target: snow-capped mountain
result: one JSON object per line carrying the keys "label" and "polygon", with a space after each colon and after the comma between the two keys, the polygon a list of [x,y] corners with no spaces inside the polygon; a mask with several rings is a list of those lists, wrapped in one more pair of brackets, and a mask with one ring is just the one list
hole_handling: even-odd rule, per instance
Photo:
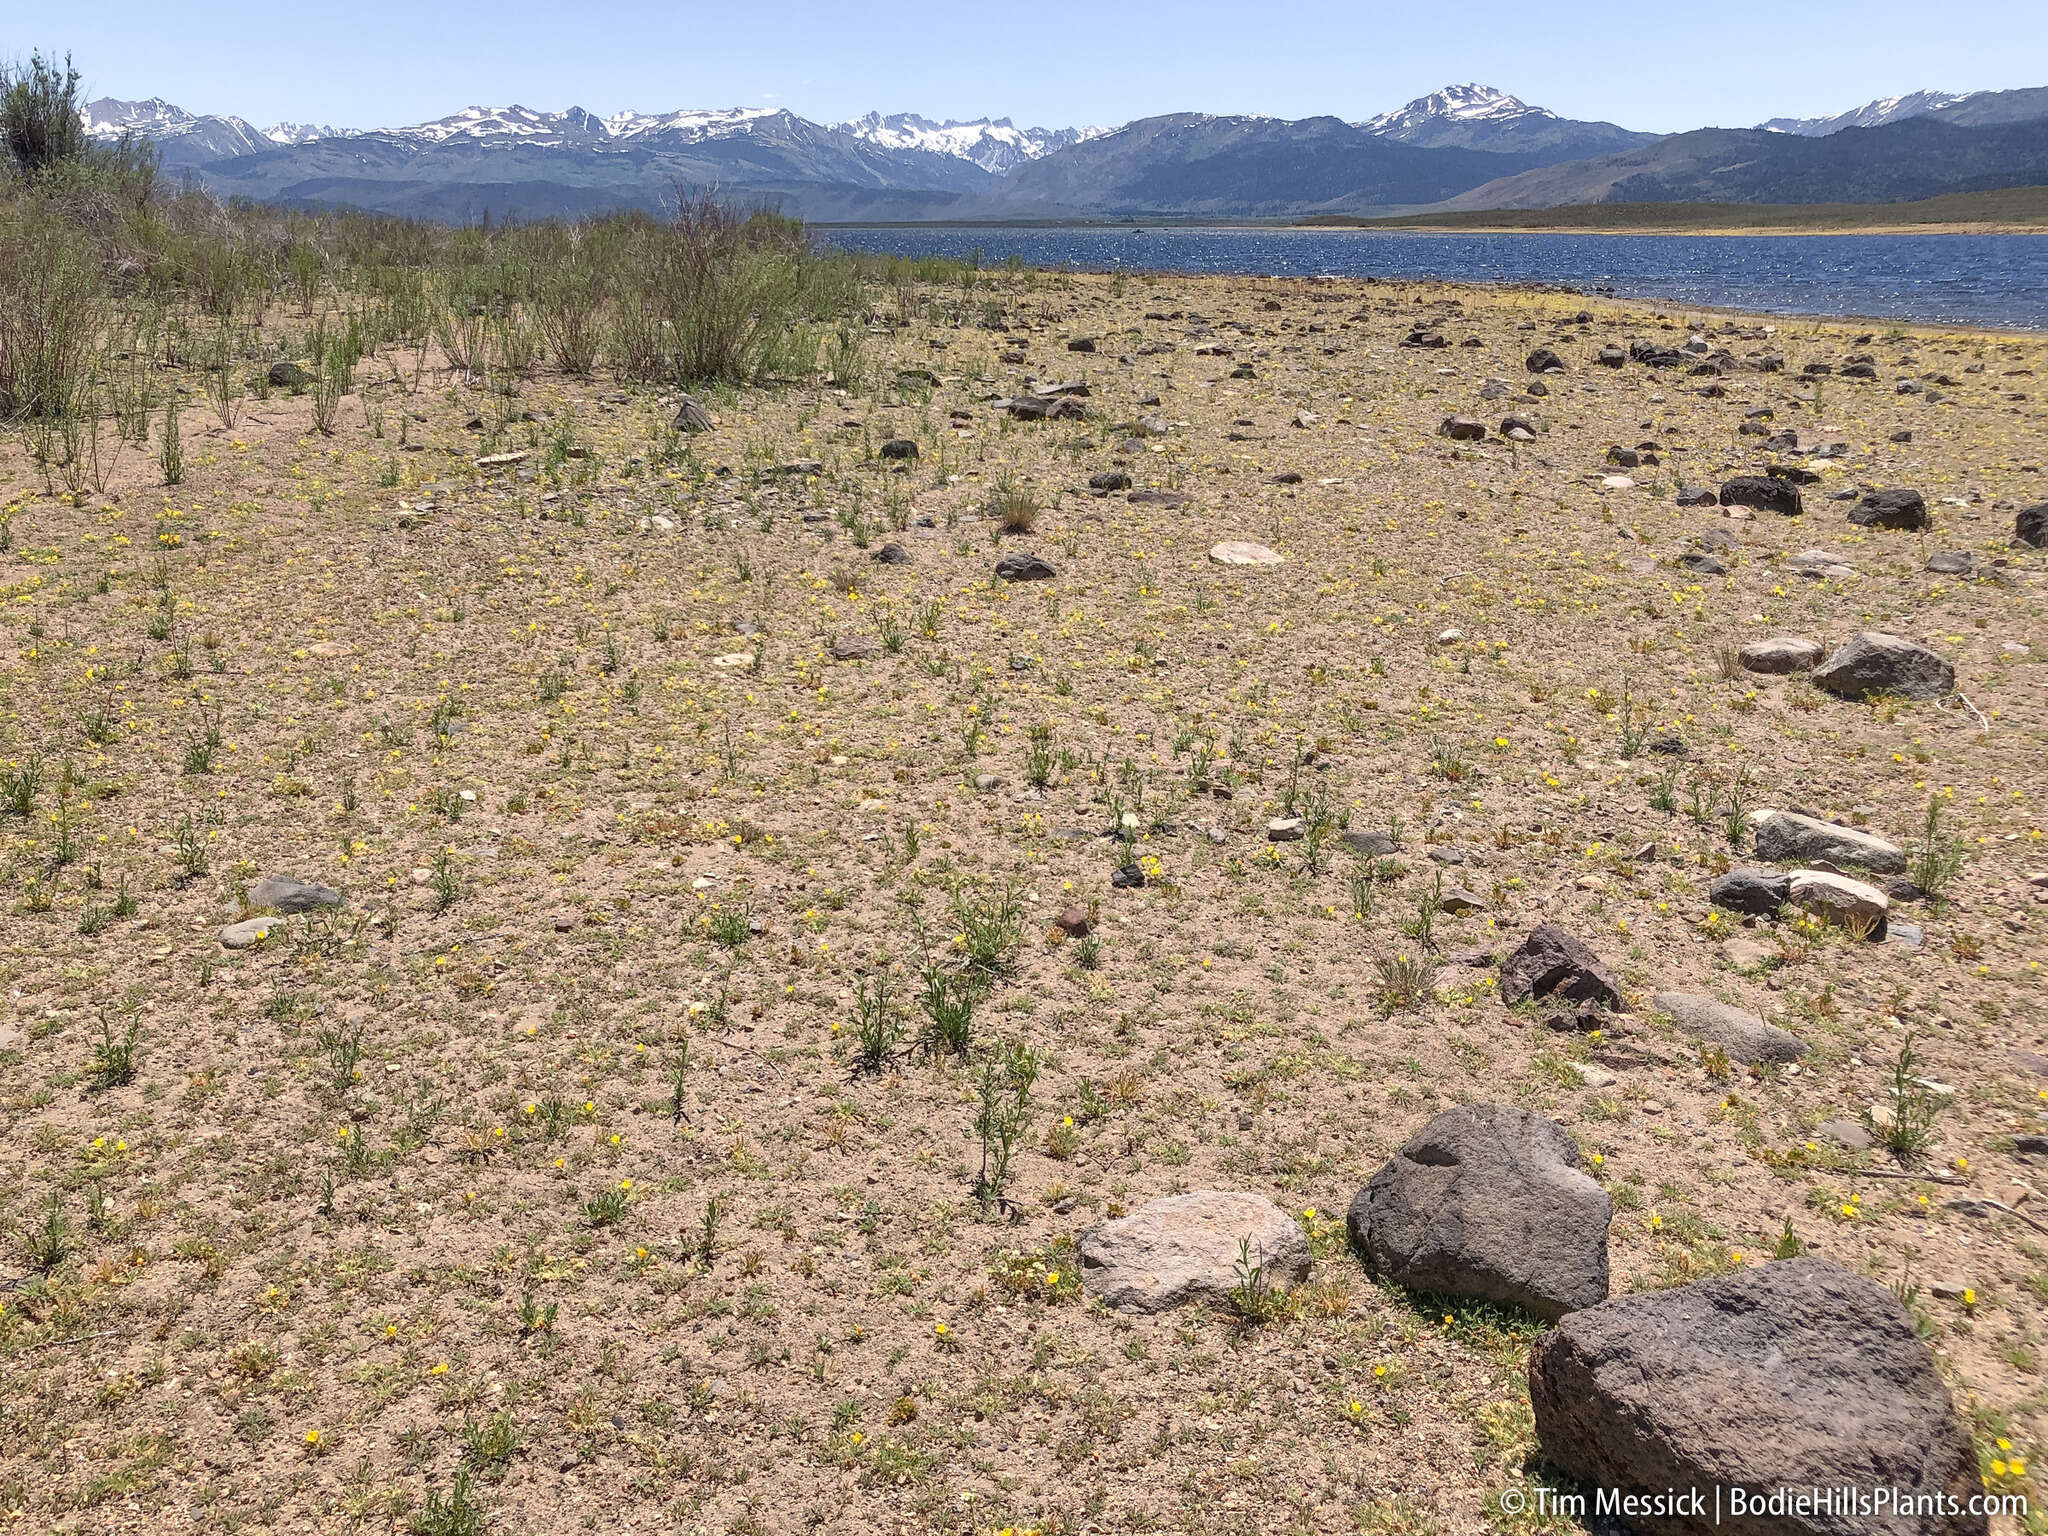
{"label": "snow-capped mountain", "polygon": [[1573,121],[1485,84],[1467,83],[1446,87],[1358,125],[1379,136],[1420,147],[1476,149],[1499,153],[1544,154],[1555,160],[1617,152],[1650,140],[1654,135],[1634,133],[1610,123]]}
{"label": "snow-capped mountain", "polygon": [[1558,121],[1555,113],[1528,104],[1496,88],[1475,83],[1451,85],[1413,101],[1398,110],[1386,112],[1359,125],[1377,134],[1412,142],[1446,122],[1497,122],[1527,117]]}
{"label": "snow-capped mountain", "polygon": [[88,136],[99,143],[114,143],[128,133],[154,141],[168,166],[187,166],[257,152],[277,145],[344,136],[344,131],[328,125],[281,123],[267,129],[258,129],[240,116],[196,115],[158,97],[136,102],[105,98],[85,104],[79,115]]}
{"label": "snow-capped mountain", "polygon": [[1017,128],[1009,118],[934,121],[913,113],[883,114],[871,111],[858,119],[836,125],[838,130],[873,144],[895,149],[914,149],[966,159],[997,175],[1068,145],[1098,137],[1109,130],[1093,126],[1065,129]]}
{"label": "snow-capped mountain", "polygon": [[1875,100],[1833,116],[1806,118],[1775,118],[1757,125],[1762,130],[1811,137],[1827,136],[1849,128],[1870,128],[1912,118],[1933,117],[1954,125],[1970,127],[2039,120],[2048,116],[2048,87],[2015,90],[1956,93],[1926,90]]}

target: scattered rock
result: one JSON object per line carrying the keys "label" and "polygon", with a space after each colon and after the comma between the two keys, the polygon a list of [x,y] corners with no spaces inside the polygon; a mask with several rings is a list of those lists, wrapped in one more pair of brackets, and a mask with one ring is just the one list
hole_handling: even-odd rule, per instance
{"label": "scattered rock", "polygon": [[1562,372],[1566,370],[1565,360],[1554,350],[1547,347],[1539,347],[1528,354],[1525,363],[1527,369],[1532,375],[1555,371]]}
{"label": "scattered rock", "polygon": [[222,946],[230,950],[241,950],[253,947],[263,942],[271,933],[280,927],[280,920],[274,917],[255,917],[237,922],[224,928],[218,937]]}
{"label": "scattered rock", "polygon": [[1265,545],[1246,541],[1223,541],[1211,547],[1208,558],[1219,564],[1244,567],[1276,566],[1285,562],[1283,557]]}
{"label": "scattered rock", "polygon": [[2048,548],[2048,501],[2021,509],[2015,515],[2015,538],[2018,543],[2036,548]]}
{"label": "scattered rock", "polygon": [[1802,1258],[1758,1265],[1682,1287],[1633,1294],[1570,1315],[1535,1344],[1530,1363],[1530,1395],[1542,1452],[1563,1471],[1588,1486],[1645,1499],[1699,1490],[1701,1510],[1630,1521],[1645,1536],[1708,1536],[1731,1529],[1752,1536],[1984,1536],[1984,1515],[1856,1516],[1770,1513],[1716,1523],[1716,1489],[1883,1488],[1963,1503],[1982,1491],[1975,1451],[1909,1312],[1883,1286],[1823,1259]]}
{"label": "scattered rock", "polygon": [[1771,917],[1790,899],[1790,876],[1778,870],[1758,867],[1741,867],[1732,869],[1715,879],[1709,889],[1709,899],[1715,905],[1752,916]]}
{"label": "scattered rock", "polygon": [[297,362],[287,360],[274,363],[267,369],[266,378],[269,386],[294,390],[303,390],[312,384],[312,375]]}
{"label": "scattered rock", "polygon": [[1483,440],[1486,435],[1486,429],[1483,423],[1469,416],[1455,415],[1444,419],[1439,428],[1439,434],[1460,441],[1472,441]]}
{"label": "scattered rock", "polygon": [[1267,828],[1267,840],[1274,843],[1295,841],[1304,838],[1306,830],[1305,818],[1297,817],[1277,817],[1269,820]]}
{"label": "scattered rock", "polygon": [[1558,997],[1575,1002],[1597,1002],[1617,1011],[1623,1006],[1619,989],[1596,955],[1583,942],[1547,922],[1533,929],[1520,947],[1503,962],[1499,972],[1499,991],[1504,1003],[1512,1007],[1535,998]]}
{"label": "scattered rock", "polygon": [[290,876],[274,875],[253,883],[247,892],[251,906],[287,914],[299,914],[321,908],[342,906],[343,898],[339,891],[323,885],[304,882]]}
{"label": "scattered rock", "polygon": [[1350,830],[1341,834],[1339,840],[1344,847],[1359,858],[1370,859],[1390,856],[1398,851],[1399,845],[1390,832],[1375,830]]}
{"label": "scattered rock", "polygon": [[1740,476],[1725,482],[1719,490],[1719,502],[1725,506],[1740,506],[1790,516],[1803,514],[1803,502],[1798,487],[1783,479],[1769,476]]}
{"label": "scattered rock", "polygon": [[847,661],[871,659],[880,653],[880,644],[870,637],[841,635],[834,638],[830,647],[830,653],[835,661]]}
{"label": "scattered rock", "polygon": [[919,448],[914,440],[906,438],[892,438],[882,442],[877,449],[878,456],[885,460],[915,461],[919,456]]}
{"label": "scattered rock", "polygon": [[1063,908],[1055,920],[1056,926],[1070,937],[1077,938],[1085,937],[1093,931],[1095,924],[1091,913],[1087,908],[1078,904],[1070,904]]}
{"label": "scattered rock", "polygon": [[994,574],[997,579],[1010,582],[1034,581],[1052,579],[1058,573],[1050,563],[1036,554],[1014,553],[1003,557],[995,565]]}
{"label": "scattered rock", "polygon": [[1817,1126],[1815,1134],[1848,1150],[1868,1150],[1874,1143],[1874,1139],[1869,1131],[1857,1121],[1846,1119],[1835,1119]]}
{"label": "scattered rock", "polygon": [[1097,472],[1089,477],[1088,485],[1091,490],[1105,494],[1129,490],[1133,484],[1131,476],[1127,473],[1119,470]]}
{"label": "scattered rock", "polygon": [[1676,499],[1677,505],[1683,507],[1716,506],[1719,500],[1718,494],[1713,488],[1694,484],[1687,484],[1680,487]]}
{"label": "scattered rock", "polygon": [[1787,557],[1786,566],[1794,575],[1811,580],[1851,578],[1856,575],[1855,569],[1842,556],[1820,549],[1809,549]]}
{"label": "scattered rock", "polygon": [[672,425],[674,431],[689,434],[711,431],[714,424],[712,418],[702,405],[692,397],[685,396],[680,399]]}
{"label": "scattered rock", "polygon": [[1722,1048],[1730,1058],[1749,1065],[1795,1061],[1807,1055],[1810,1047],[1795,1035],[1767,1024],[1753,1015],[1702,994],[1663,992],[1654,995],[1653,1008],[1671,1017],[1681,1030],[1694,1038]]}
{"label": "scattered rock", "polygon": [[1107,1221],[1081,1236],[1077,1248],[1084,1290],[1110,1307],[1149,1314],[1197,1299],[1225,1306],[1238,1284],[1241,1251],[1261,1267],[1263,1281],[1277,1289],[1301,1283],[1310,1271],[1309,1243],[1296,1221],[1262,1195],[1232,1191],[1201,1191],[1153,1200],[1126,1217]]}
{"label": "scattered rock", "polygon": [[1770,811],[1755,819],[1756,850],[1759,856],[1782,864],[1825,863],[1834,866],[1858,866],[1881,874],[1903,871],[1906,857],[1900,848],[1884,839],[1855,828],[1841,826],[1794,812]]}
{"label": "scattered rock", "polygon": [[1191,498],[1183,493],[1166,490],[1149,488],[1135,490],[1130,493],[1127,499],[1131,504],[1156,506],[1169,509],[1178,509],[1190,504]]}
{"label": "scattered rock", "polygon": [[1740,665],[1744,670],[1765,675],[1783,675],[1812,669],[1823,656],[1823,648],[1819,643],[1802,637],[1774,637],[1744,645],[1739,654]]}
{"label": "scattered rock", "polygon": [[1789,898],[1791,904],[1836,924],[1867,926],[1880,936],[1889,907],[1889,898],[1879,889],[1846,876],[1823,870],[1803,869],[1791,872]]}
{"label": "scattered rock", "polygon": [[1372,1271],[1412,1291],[1474,1298],[1517,1307],[1547,1321],[1605,1300],[1609,1290],[1607,1235],[1613,1207],[1607,1193],[1586,1174],[1576,1145],[1564,1127],[1516,1106],[1472,1105],[1445,1111],[1422,1128],[1377,1172],[1350,1205],[1347,1222],[1352,1240]]}
{"label": "scattered rock", "polygon": [[1968,576],[1974,574],[1975,567],[1974,558],[1969,552],[1938,552],[1928,558],[1923,568],[1928,573],[1949,575]]}
{"label": "scattered rock", "polygon": [[1932,520],[1920,491],[1904,488],[1869,491],[1849,515],[1849,521],[1855,525],[1902,530],[1919,530],[1930,526]]}
{"label": "scattered rock", "polygon": [[890,541],[883,544],[870,558],[877,563],[895,565],[908,565],[913,563],[911,555],[901,543]]}
{"label": "scattered rock", "polygon": [[1841,697],[1856,700],[1878,692],[1921,700],[1944,700],[1955,688],[1954,666],[1928,647],[1887,633],[1866,630],[1843,645],[1813,672],[1816,685]]}

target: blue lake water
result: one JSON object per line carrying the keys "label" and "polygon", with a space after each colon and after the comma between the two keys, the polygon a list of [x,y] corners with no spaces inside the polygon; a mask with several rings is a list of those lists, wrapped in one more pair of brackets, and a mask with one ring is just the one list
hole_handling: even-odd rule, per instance
{"label": "blue lake water", "polygon": [[1541,283],[1631,298],[1727,307],[1758,313],[1859,316],[2020,329],[2048,329],[2048,235],[1628,236],[1567,233],[1439,234],[1403,231],[1249,229],[1245,228],[987,227],[837,227],[818,231],[819,242],[859,252],[961,258],[979,251],[983,266],[998,266],[1013,258],[1028,266],[1103,271],[1436,279],[1461,282]]}

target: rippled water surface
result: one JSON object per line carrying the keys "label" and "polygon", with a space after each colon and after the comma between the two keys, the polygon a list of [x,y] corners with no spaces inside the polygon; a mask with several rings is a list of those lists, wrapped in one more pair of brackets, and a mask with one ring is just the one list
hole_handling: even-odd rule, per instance
{"label": "rippled water surface", "polygon": [[1134,271],[1443,279],[1468,282],[1548,283],[1585,291],[1771,313],[1862,316],[2028,329],[2048,329],[2048,235],[1630,236],[1550,233],[1436,234],[1414,232],[1219,228],[1026,227],[839,227],[820,231],[820,242],[862,252],[965,257],[978,251],[984,266],[1015,260],[1036,267]]}

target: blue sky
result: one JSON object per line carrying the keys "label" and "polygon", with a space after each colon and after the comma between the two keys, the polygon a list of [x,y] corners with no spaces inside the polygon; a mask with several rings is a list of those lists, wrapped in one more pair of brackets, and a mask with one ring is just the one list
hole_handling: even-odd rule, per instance
{"label": "blue sky", "polygon": [[1218,0],[1094,5],[729,3],[687,0],[583,6],[504,0],[480,6],[368,0],[167,5],[160,0],[9,0],[0,19],[0,56],[41,48],[73,51],[93,95],[161,96],[194,110],[372,128],[426,119],[475,103],[597,111],[773,104],[827,122],[875,108],[947,116],[1007,115],[1031,125],[1113,124],[1174,109],[1362,119],[1448,83],[1476,79],[1563,114],[1654,131],[1750,124],[1773,115],[1818,115],[1919,88],[1962,90],[2048,84],[2048,4],[1978,0],[1954,8],[1918,0],[1714,0],[1709,5],[1471,0],[1455,6],[1328,0],[1250,6]]}

